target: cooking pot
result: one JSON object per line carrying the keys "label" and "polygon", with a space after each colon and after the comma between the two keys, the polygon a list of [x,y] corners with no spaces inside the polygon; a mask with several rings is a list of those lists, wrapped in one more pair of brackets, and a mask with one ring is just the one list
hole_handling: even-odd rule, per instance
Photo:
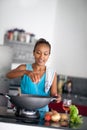
{"label": "cooking pot", "polygon": [[56,97],[46,96],[39,96],[35,95],[23,94],[19,95],[21,96],[15,95],[13,95],[0,93],[0,95],[4,96],[13,104],[18,108],[22,109],[33,110],[40,108],[41,108],[47,105],[54,100],[56,100],[57,97],[55,96]]}

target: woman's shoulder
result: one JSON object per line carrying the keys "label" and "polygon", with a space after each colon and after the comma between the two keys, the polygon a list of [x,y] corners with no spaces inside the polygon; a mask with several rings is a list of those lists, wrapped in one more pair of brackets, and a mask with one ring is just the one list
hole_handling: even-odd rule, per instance
{"label": "woman's shoulder", "polygon": [[32,70],[32,64],[22,64],[18,66],[17,69],[24,70]]}
{"label": "woman's shoulder", "polygon": [[26,68],[26,64],[22,64],[20,65],[15,69],[25,70]]}

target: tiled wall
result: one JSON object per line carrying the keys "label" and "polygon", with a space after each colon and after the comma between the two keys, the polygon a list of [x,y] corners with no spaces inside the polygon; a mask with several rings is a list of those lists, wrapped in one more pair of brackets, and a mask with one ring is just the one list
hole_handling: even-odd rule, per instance
{"label": "tiled wall", "polygon": [[74,77],[70,77],[73,83],[73,91],[72,89],[73,94],[75,94],[85,96],[87,97],[87,78],[82,78]]}

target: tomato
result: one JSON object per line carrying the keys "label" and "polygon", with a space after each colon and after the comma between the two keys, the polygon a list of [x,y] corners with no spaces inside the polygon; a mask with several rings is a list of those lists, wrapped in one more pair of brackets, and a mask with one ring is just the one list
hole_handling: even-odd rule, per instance
{"label": "tomato", "polygon": [[46,121],[50,121],[51,119],[51,115],[49,114],[45,114],[44,120],[45,118]]}

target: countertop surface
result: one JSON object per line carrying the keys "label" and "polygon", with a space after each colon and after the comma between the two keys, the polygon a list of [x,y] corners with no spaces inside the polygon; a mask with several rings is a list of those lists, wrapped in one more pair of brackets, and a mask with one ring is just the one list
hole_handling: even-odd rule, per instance
{"label": "countertop surface", "polygon": [[42,118],[40,118],[36,120],[32,119],[26,120],[26,118],[22,118],[20,121],[20,117],[16,117],[13,112],[9,111],[8,112],[4,114],[0,114],[0,122],[10,123],[17,124],[25,125],[32,126],[36,126],[50,128],[61,129],[65,129],[70,130],[74,129],[77,130],[75,129],[82,130],[86,130],[87,128],[87,117],[85,116],[83,116],[83,124],[81,124],[78,126],[76,126],[70,127],[70,125],[64,126],[63,127],[64,123],[63,124],[60,122],[47,122]]}

